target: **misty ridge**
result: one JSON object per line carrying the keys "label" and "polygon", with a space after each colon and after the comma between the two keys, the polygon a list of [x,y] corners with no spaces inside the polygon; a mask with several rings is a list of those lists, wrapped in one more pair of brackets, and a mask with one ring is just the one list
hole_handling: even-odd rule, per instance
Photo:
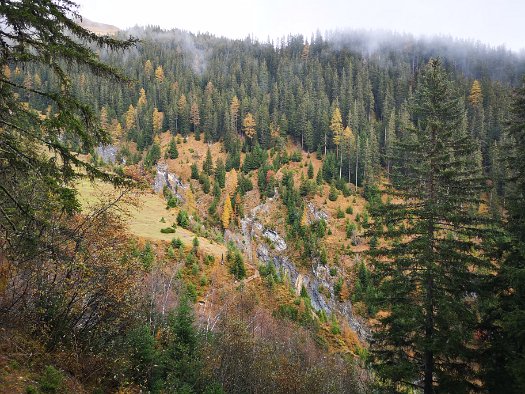
{"label": "misty ridge", "polygon": [[264,43],[251,35],[242,40],[216,36],[209,33],[195,33],[178,29],[165,30],[157,26],[137,26],[118,32],[121,37],[133,36],[141,41],[136,48],[119,55],[104,53],[103,58],[118,56],[119,60],[125,62],[138,56],[145,42],[156,44],[158,51],[176,51],[184,57],[187,66],[199,77],[204,77],[210,61],[220,64],[225,73],[229,70],[226,65],[240,51],[249,51],[279,54],[285,52],[291,52],[293,56],[300,56],[306,44],[310,47],[312,55],[329,56],[328,52],[332,51],[348,53],[373,62],[383,68],[390,69],[401,63],[409,64],[413,74],[432,57],[442,58],[446,67],[452,71],[458,72],[471,79],[490,79],[516,86],[525,70],[525,52],[516,53],[502,46],[494,47],[479,41],[460,39],[449,36],[425,36],[417,37],[411,34],[400,33],[384,30],[342,30],[328,31],[322,34],[318,31],[309,38],[301,34],[292,34],[275,40],[267,39]]}

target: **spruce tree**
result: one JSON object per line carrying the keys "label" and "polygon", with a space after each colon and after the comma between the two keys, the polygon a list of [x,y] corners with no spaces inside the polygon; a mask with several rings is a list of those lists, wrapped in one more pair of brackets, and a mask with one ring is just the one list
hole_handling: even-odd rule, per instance
{"label": "spruce tree", "polygon": [[203,164],[203,172],[207,174],[207,175],[211,175],[213,171],[213,161],[210,149],[208,146],[206,157],[205,160]]}
{"label": "spruce tree", "polygon": [[179,155],[176,142],[174,138],[172,137],[170,140],[167,151],[166,150],[165,158],[174,159],[178,158]]}
{"label": "spruce tree", "polygon": [[437,392],[469,392],[474,386],[472,363],[469,358],[477,320],[478,286],[482,268],[488,263],[481,257],[488,233],[485,219],[478,215],[479,198],[482,191],[479,170],[471,158],[477,147],[462,127],[464,109],[439,61],[432,59],[426,66],[419,78],[413,109],[417,127],[407,131],[405,139],[397,144],[395,157],[405,160],[393,162],[393,186],[387,189],[396,202],[376,203],[371,209],[375,217],[372,234],[383,238],[382,247],[369,252],[373,259],[374,275],[379,293],[377,306],[382,310],[372,344],[373,359],[378,372],[386,384],[398,390],[407,386],[418,386],[427,394]]}

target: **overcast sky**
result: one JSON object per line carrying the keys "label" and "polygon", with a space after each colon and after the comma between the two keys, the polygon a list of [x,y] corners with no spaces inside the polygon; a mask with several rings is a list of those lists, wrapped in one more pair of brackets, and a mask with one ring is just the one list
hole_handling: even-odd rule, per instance
{"label": "overcast sky", "polygon": [[265,42],[268,37],[274,39],[293,33],[302,33],[308,38],[317,30],[322,32],[349,29],[380,29],[418,35],[450,35],[458,38],[478,40],[493,46],[505,45],[508,49],[519,50],[525,48],[525,0],[262,0],[258,1],[236,0],[75,0],[81,5],[80,13],[91,20],[115,25],[122,28],[138,25],[158,25],[164,28],[178,28],[194,32],[208,32],[221,36],[240,38],[252,35]]}

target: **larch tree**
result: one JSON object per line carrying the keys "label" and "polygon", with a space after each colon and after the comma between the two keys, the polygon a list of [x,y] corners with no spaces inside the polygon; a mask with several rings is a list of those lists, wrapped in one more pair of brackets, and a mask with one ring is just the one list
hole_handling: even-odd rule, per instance
{"label": "larch tree", "polygon": [[308,218],[307,212],[307,208],[306,204],[304,204],[304,208],[302,214],[300,222],[300,225],[303,227],[307,227],[309,223]]}
{"label": "larch tree", "polygon": [[253,141],[254,137],[256,137],[256,122],[254,116],[249,112],[248,112],[243,121],[243,130],[247,138],[251,141]]}
{"label": "larch tree", "polygon": [[200,118],[200,113],[198,103],[194,100],[191,105],[190,112],[190,121],[193,127],[193,130],[196,136],[196,139],[198,139],[197,136],[199,134]]}
{"label": "larch tree", "polygon": [[339,147],[341,143],[342,136],[343,130],[343,126],[341,113],[339,107],[335,107],[334,111],[333,111],[331,120],[330,125],[330,129],[332,132],[333,138],[333,142],[336,147],[336,157],[339,157]]}
{"label": "larch tree", "polygon": [[125,126],[127,131],[129,131],[133,129],[136,123],[136,111],[132,104],[130,104],[125,114]]}
{"label": "larch tree", "polygon": [[472,85],[471,88],[469,96],[469,101],[471,104],[475,106],[481,104],[483,99],[482,90],[480,82],[478,80],[474,80]]}
{"label": "larch tree", "polygon": [[103,130],[109,131],[109,123],[110,125],[107,108],[104,105],[101,109],[100,114],[100,124]]}
{"label": "larch tree", "polygon": [[114,141],[119,141],[121,138],[123,133],[123,129],[121,123],[115,118],[113,118],[111,124],[110,129],[113,142]]}
{"label": "larch tree", "polygon": [[164,120],[164,113],[159,111],[156,107],[154,107],[152,115],[152,119],[153,131],[155,134],[161,132]]}
{"label": "larch tree", "polygon": [[223,210],[221,218],[222,225],[224,229],[230,228],[229,227],[231,218],[233,210],[232,209],[231,200],[229,195],[227,195],[224,202]]}
{"label": "larch tree", "polygon": [[153,70],[153,65],[151,61],[148,58],[144,64],[144,74],[146,78],[150,78],[152,74]]}
{"label": "larch tree", "polygon": [[143,107],[147,105],[147,101],[146,92],[144,88],[143,87],[140,89],[139,98],[137,102],[137,108],[139,108]]}
{"label": "larch tree", "polygon": [[155,80],[159,83],[165,82],[164,81],[165,77],[164,73],[163,68],[160,64],[155,70]]}
{"label": "larch tree", "polygon": [[379,376],[395,389],[417,386],[427,394],[438,392],[469,392],[477,387],[471,356],[475,330],[478,323],[479,285],[485,271],[490,269],[489,262],[483,257],[490,238],[488,220],[478,214],[482,185],[479,167],[470,159],[477,149],[462,126],[463,106],[439,61],[432,58],[420,74],[414,100],[413,113],[417,127],[406,131],[407,136],[396,145],[396,156],[405,160],[393,164],[393,187],[387,189],[389,195],[396,198],[384,204],[377,202],[372,209],[374,220],[372,234],[383,240],[380,247],[369,252],[373,262],[373,273],[379,295],[377,305],[382,312],[378,317],[379,323],[375,328],[372,346],[372,358]]}

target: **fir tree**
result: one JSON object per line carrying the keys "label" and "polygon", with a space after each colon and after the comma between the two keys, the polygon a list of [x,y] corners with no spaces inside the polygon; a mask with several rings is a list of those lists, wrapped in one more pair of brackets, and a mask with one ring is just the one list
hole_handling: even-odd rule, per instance
{"label": "fir tree", "polygon": [[175,138],[172,137],[170,140],[166,153],[165,157],[170,159],[174,159],[178,158],[179,155]]}
{"label": "fir tree", "polygon": [[213,161],[210,148],[208,146],[206,157],[204,162],[203,163],[203,172],[207,174],[208,175],[212,175],[213,169]]}
{"label": "fir tree", "polygon": [[373,358],[379,375],[398,390],[402,385],[419,386],[428,394],[436,392],[467,392],[475,386],[472,363],[469,359],[477,318],[477,299],[471,295],[479,292],[480,270],[488,265],[482,257],[487,233],[484,229],[484,221],[477,213],[481,188],[479,169],[470,161],[476,147],[462,128],[463,108],[438,60],[431,60],[419,78],[413,111],[418,124],[399,145],[397,157],[407,158],[402,167],[394,166],[394,189],[388,189],[391,195],[400,198],[400,202],[375,205],[372,210],[375,218],[373,235],[382,237],[386,243],[382,247],[370,252],[374,260],[374,275],[380,291],[379,307],[388,313],[383,314],[373,342]]}
{"label": "fir tree", "polygon": [[225,166],[222,159],[220,158],[219,158],[216,163],[215,176],[216,181],[221,188],[222,190],[225,186],[225,181],[226,173]]}
{"label": "fir tree", "polygon": [[307,176],[308,174],[308,179],[313,179],[314,177],[314,170],[311,160],[308,165]]}
{"label": "fir tree", "polygon": [[525,163],[523,159],[525,155],[525,77],[521,86],[516,91],[511,109],[511,113],[507,136],[506,156],[504,163],[509,174],[507,189],[508,201],[506,207],[508,213],[506,227],[509,237],[501,241],[501,248],[504,252],[504,259],[495,277],[488,283],[486,291],[494,296],[486,311],[486,320],[482,328],[487,339],[483,354],[484,376],[488,390],[492,392],[521,393],[525,392],[525,337],[523,329],[525,325]]}

